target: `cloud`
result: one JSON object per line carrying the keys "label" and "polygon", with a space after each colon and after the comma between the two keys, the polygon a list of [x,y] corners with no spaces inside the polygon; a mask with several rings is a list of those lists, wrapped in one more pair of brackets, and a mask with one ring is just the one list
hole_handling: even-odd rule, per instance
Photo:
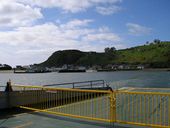
{"label": "cloud", "polygon": [[[43,14],[41,12],[42,9],[47,8],[53,8],[60,9],[62,12],[67,13],[71,12],[72,13],[76,13],[80,12],[85,11],[90,8],[96,8],[96,11],[101,14],[104,15],[109,15],[117,12],[121,10],[119,6],[117,4],[121,2],[123,0],[47,0],[22,0],[1,0],[0,3],[0,27],[9,27],[26,26],[31,25],[39,19],[43,18]],[[107,5],[110,5],[110,7],[106,8]]]}
{"label": "cloud", "polygon": [[23,5],[25,4],[18,3],[14,1],[8,0],[1,0],[0,3],[0,27],[12,27],[21,26],[30,25],[35,21],[38,19],[42,18],[43,16],[41,12],[41,9],[36,7],[34,7],[34,8],[28,5]]}
{"label": "cloud", "polygon": [[[23,3],[28,4],[32,6],[38,6],[44,8],[58,8],[64,11],[65,12],[77,13],[78,12],[85,11],[89,8],[93,7],[102,6],[107,4],[112,5],[116,4],[121,2],[123,0],[47,0],[49,1],[45,0],[16,0]],[[115,8],[113,9],[112,7],[111,11],[112,9],[112,13],[114,9],[114,12],[116,8],[113,6]]]}
{"label": "cloud", "polygon": [[128,28],[129,33],[136,36],[145,35],[147,35],[151,33],[152,29],[148,27],[142,26],[138,24],[132,23],[127,23],[126,25]]}
{"label": "cloud", "polygon": [[[49,45],[52,47],[55,46],[67,48],[71,46],[75,46],[83,41],[89,42],[98,41],[120,41],[120,37],[116,34],[112,33],[109,29],[110,28],[103,27],[96,29],[94,29],[86,27],[92,20],[87,19],[83,20],[79,20],[75,19],[73,20],[68,22],[64,24],[57,25],[53,23],[47,23],[39,25],[24,27],[20,27],[13,30],[15,31],[10,31],[0,32],[0,44],[7,44],[13,46],[21,45],[24,46],[24,45],[31,46],[44,46],[44,44]],[[80,24],[74,24],[78,22]]]}
{"label": "cloud", "polygon": [[122,8],[118,6],[105,7],[99,6],[100,7],[96,7],[96,11],[101,14],[104,15],[110,15],[118,12],[122,10]]}
{"label": "cloud", "polygon": [[[72,49],[79,49],[85,51],[91,51],[95,50],[99,51],[103,51],[104,48],[110,46],[114,46],[117,48],[121,48],[124,46],[119,42],[121,42],[121,38],[119,35],[112,32],[110,30],[108,27],[90,28],[88,27],[93,20],[89,19],[80,20],[76,19],[75,19],[63,24],[45,23],[40,25],[28,26],[19,27],[9,31],[1,31],[0,34],[0,44],[3,48],[7,50],[8,51],[1,52],[0,50],[0,57],[7,53],[8,53],[9,57],[9,58],[13,58],[13,59],[12,63],[16,64],[20,63],[21,64],[28,64],[29,61],[30,63],[37,62],[41,62],[48,58],[48,56],[52,53],[57,50]],[[9,59],[10,64],[11,63],[11,59]]]}
{"label": "cloud", "polygon": [[94,21],[89,19],[83,20],[81,20],[75,19],[63,25],[61,25],[61,27],[69,29],[67,28],[76,28],[81,27],[88,26],[89,22],[90,23]]}
{"label": "cloud", "polygon": [[107,41],[110,42],[114,42],[118,41],[119,42],[120,41],[120,37],[118,35],[111,33],[98,33],[94,34],[88,34],[88,35],[84,37],[84,40],[92,42],[90,41],[97,41],[106,43]]}

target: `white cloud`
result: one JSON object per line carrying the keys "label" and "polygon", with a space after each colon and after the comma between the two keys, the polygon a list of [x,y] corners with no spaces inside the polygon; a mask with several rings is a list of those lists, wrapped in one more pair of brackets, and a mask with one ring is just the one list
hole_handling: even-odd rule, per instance
{"label": "white cloud", "polygon": [[[41,9],[46,8],[57,8],[61,10],[66,13],[68,12],[75,13],[83,11],[85,11],[90,8],[94,7],[95,8],[96,7],[98,13],[105,15],[108,15],[116,12],[120,10],[120,7],[114,4],[120,3],[123,0],[1,0],[0,3],[0,27],[12,27],[25,26],[32,25],[39,19],[43,18],[43,14],[41,13]],[[107,8],[105,8],[107,4],[112,5],[114,6]],[[84,22],[88,22],[90,21],[86,21]]]}
{"label": "white cloud", "polygon": [[100,32],[105,32],[103,33],[110,32],[110,30],[107,26],[103,26],[98,29],[99,31]]}
{"label": "white cloud", "polygon": [[138,36],[143,35],[147,35],[151,33],[152,29],[148,27],[142,26],[138,24],[132,23],[127,23],[126,25],[128,28],[128,30],[130,34]]}
{"label": "white cloud", "polygon": [[118,41],[119,42],[121,40],[119,36],[113,33],[98,33],[94,34],[88,34],[88,35],[84,37],[84,40],[92,42],[90,41],[97,41],[106,43],[107,41],[110,42],[117,42]]}
{"label": "white cloud", "polygon": [[[46,8],[57,8],[61,10],[66,13],[68,12],[75,13],[85,11],[88,9],[93,7],[96,8],[97,12],[103,15],[107,15],[112,14],[116,12],[121,10],[119,6],[117,4],[121,2],[123,0],[1,0],[0,3],[0,27],[8,27],[25,26],[32,25],[35,21],[36,23],[37,19],[43,18],[43,14],[41,13],[41,9]],[[107,8],[106,7],[107,5],[111,6]]]}
{"label": "white cloud", "polygon": [[118,12],[122,10],[122,8],[118,6],[114,6],[106,7],[98,6],[97,8],[96,6],[96,11],[101,14],[104,15],[110,15]]}
{"label": "white cloud", "polygon": [[81,20],[75,19],[63,25],[60,26],[63,28],[68,28],[66,29],[71,28],[76,28],[74,27],[78,28],[76,27],[82,27],[86,26],[91,22],[93,22],[93,20],[88,20],[90,19],[85,20]]}
{"label": "white cloud", "polygon": [[65,12],[69,12],[76,13],[82,11],[84,11],[91,7],[95,7],[100,5],[100,6],[108,4],[111,5],[116,4],[121,2],[123,0],[16,0],[23,3],[30,4],[32,6],[37,6],[45,8],[57,8],[61,9]]}
{"label": "white cloud", "polygon": [[[3,52],[0,51],[0,57],[7,53],[9,53],[9,58],[14,58],[13,59],[12,63],[16,64],[20,63],[21,64],[25,64],[37,62],[41,62],[48,58],[48,56],[52,53],[57,50],[70,49],[78,49],[88,51],[95,50],[99,51],[103,51],[104,48],[110,46],[114,46],[117,48],[121,48],[123,47],[120,42],[122,38],[118,35],[110,31],[111,30],[107,27],[103,27],[95,29],[89,28],[88,25],[94,20],[87,19],[83,20],[79,20],[75,19],[64,24],[45,23],[45,24],[30,26],[19,27],[13,30],[9,31],[1,31],[0,34],[0,44],[2,47],[5,46],[7,51]],[[7,60],[11,63],[11,59]],[[2,61],[0,58],[0,62]]]}
{"label": "white cloud", "polygon": [[42,18],[44,16],[41,13],[41,9],[36,7],[34,7],[34,8],[28,5],[26,5],[19,3],[16,2],[11,0],[1,0],[0,3],[0,27],[10,27],[23,26],[32,24],[32,23],[38,19]]}
{"label": "white cloud", "polygon": [[[84,41],[88,42],[97,41],[120,41],[120,37],[116,34],[112,33],[107,27],[107,29],[103,27],[98,29],[93,29],[85,27],[93,20],[86,20],[73,20],[65,24],[57,25],[53,23],[46,23],[41,25],[37,25],[30,27],[20,27],[15,29],[14,31],[0,32],[0,44],[4,44],[5,43],[13,46],[22,45],[33,46],[37,46],[45,44],[48,46],[49,44],[52,46],[65,46],[65,48],[76,45],[83,40]],[[75,23],[77,23],[78,22],[77,26]]]}

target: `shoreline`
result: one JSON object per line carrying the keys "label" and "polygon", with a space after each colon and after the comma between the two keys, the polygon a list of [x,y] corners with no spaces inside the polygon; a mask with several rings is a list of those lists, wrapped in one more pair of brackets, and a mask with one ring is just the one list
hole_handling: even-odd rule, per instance
{"label": "shoreline", "polygon": [[145,68],[147,69],[143,69],[143,71],[170,71],[170,68]]}
{"label": "shoreline", "polygon": [[[144,68],[146,69],[137,70],[131,69],[133,70],[116,70],[114,71],[110,70],[106,70],[103,72],[109,72],[122,71],[170,71],[170,68]],[[14,73],[14,70],[0,70],[0,73]],[[98,72],[102,72],[103,71],[98,71]],[[22,71],[23,71],[23,70],[22,69]]]}
{"label": "shoreline", "polygon": [[0,73],[13,73],[15,71],[13,70],[0,70]]}

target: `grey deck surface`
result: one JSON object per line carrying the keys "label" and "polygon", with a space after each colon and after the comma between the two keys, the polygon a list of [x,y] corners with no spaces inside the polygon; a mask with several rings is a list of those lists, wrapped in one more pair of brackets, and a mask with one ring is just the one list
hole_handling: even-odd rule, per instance
{"label": "grey deck surface", "polygon": [[30,111],[16,108],[15,109],[7,110],[0,110],[0,128],[134,128],[136,127],[128,126],[124,127],[126,126],[116,124],[115,127],[113,124],[109,123],[93,121],[79,119],[69,118],[53,115],[51,115],[43,113]]}

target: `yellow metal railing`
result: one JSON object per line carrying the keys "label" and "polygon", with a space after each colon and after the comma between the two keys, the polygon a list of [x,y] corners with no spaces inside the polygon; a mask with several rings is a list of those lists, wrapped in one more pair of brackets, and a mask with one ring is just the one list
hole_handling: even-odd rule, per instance
{"label": "yellow metal railing", "polygon": [[130,124],[134,124],[142,126],[157,127],[163,128],[164,127],[170,127],[170,93],[149,92],[136,92],[118,91],[116,94],[116,122],[121,123]]}
{"label": "yellow metal railing", "polygon": [[85,119],[119,123],[137,125],[142,126],[166,128],[170,127],[170,93],[148,92],[124,91],[96,90],[75,89],[61,88],[51,88],[35,86],[13,86],[13,89],[19,93],[14,93],[12,97],[21,97],[17,100],[20,102],[20,107],[23,108],[55,114],[59,115]]}
{"label": "yellow metal railing", "polygon": [[20,107],[28,109],[46,112],[48,113],[60,115],[73,117],[78,118],[82,118],[86,119],[103,121],[110,122],[110,95],[110,91],[90,90],[75,89],[57,88],[48,88],[32,86],[13,86],[14,90],[19,92],[20,93],[16,93],[13,97],[20,97],[21,100]]}

